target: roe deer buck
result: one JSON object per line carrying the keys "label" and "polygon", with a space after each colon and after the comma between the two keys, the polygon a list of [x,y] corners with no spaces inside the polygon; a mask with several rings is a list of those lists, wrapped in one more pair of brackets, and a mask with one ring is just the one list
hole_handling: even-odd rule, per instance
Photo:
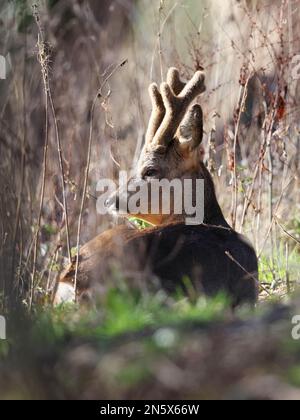
{"label": "roe deer buck", "polygon": [[[188,83],[184,84],[180,79],[178,70],[173,68],[168,71],[167,83],[162,83],[160,91],[155,83],[150,86],[150,94],[152,101],[152,112],[143,150],[131,181],[138,182],[143,179],[148,183],[165,178],[169,180],[178,179],[204,180],[204,203],[205,215],[203,224],[190,226],[184,223],[184,215],[144,214],[138,216],[156,226],[142,231],[124,226],[120,226],[105,232],[82,247],[80,251],[76,293],[79,298],[103,293],[109,284],[113,284],[113,274],[117,268],[129,284],[153,287],[161,287],[168,292],[174,292],[180,287],[184,289],[186,284],[184,279],[188,278],[196,291],[211,297],[223,291],[230,297],[233,307],[243,303],[255,304],[257,297],[257,258],[253,249],[242,236],[233,231],[226,222],[217,200],[213,181],[202,159],[201,144],[203,136],[203,114],[200,105],[191,105],[195,98],[205,90],[204,73],[198,71]],[[76,258],[73,263],[62,273],[55,296],[55,304],[74,299],[74,283]],[[118,211],[118,204],[123,191],[119,190],[107,203],[114,211]]]}

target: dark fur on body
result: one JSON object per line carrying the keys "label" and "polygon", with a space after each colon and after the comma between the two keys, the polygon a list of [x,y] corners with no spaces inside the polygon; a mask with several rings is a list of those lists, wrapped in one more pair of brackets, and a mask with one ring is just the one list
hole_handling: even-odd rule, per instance
{"label": "dark fur on body", "polygon": [[[107,290],[113,283],[114,272],[121,272],[128,284],[137,288],[147,280],[149,289],[161,287],[168,293],[173,293],[180,289],[184,289],[183,279],[187,277],[191,280],[193,287],[198,293],[211,297],[223,292],[230,298],[234,307],[244,303],[255,304],[257,297],[257,259],[253,249],[242,236],[229,229],[204,225],[200,226],[188,226],[181,224],[174,224],[163,227],[146,230],[141,233],[124,227],[105,232],[84,246],[81,251],[80,258],[80,270],[78,278],[78,290],[79,296],[89,296],[101,294]],[[71,281],[74,276],[75,260],[64,275],[64,282]],[[231,254],[232,260],[227,253]]]}
{"label": "dark fur on body", "polygon": [[[188,226],[182,223],[174,223],[140,231],[123,226],[118,227],[105,232],[83,246],[80,252],[80,259],[77,290],[80,298],[104,293],[110,285],[116,271],[120,272],[131,286],[139,287],[146,282],[149,288],[161,287],[169,293],[173,293],[177,290],[185,288],[183,279],[188,277],[197,293],[212,297],[222,292],[230,298],[234,307],[244,303],[255,304],[258,290],[257,283],[258,273],[257,258],[254,250],[244,237],[232,230],[225,220],[216,198],[213,182],[205,166],[201,163],[201,172],[205,177],[206,185],[205,194],[207,206],[205,224],[198,226]],[[62,280],[72,285],[75,272],[75,260],[62,275]]]}

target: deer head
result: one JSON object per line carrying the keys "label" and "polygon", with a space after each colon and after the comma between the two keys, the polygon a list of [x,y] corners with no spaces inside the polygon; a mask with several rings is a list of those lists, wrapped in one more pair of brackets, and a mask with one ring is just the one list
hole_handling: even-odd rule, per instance
{"label": "deer head", "polygon": [[[193,101],[205,90],[205,74],[201,71],[197,71],[191,80],[187,83],[182,82],[177,69],[172,68],[168,71],[167,82],[162,84],[159,89],[156,84],[150,84],[149,91],[152,104],[152,111],[145,139],[145,144],[138,162],[130,180],[131,185],[137,184],[143,180],[150,184],[154,180],[169,180],[204,179],[205,185],[205,213],[209,218],[205,217],[205,221],[208,222],[221,212],[216,201],[213,183],[211,178],[202,161],[202,150],[200,146],[203,138],[203,114],[201,106],[197,104],[192,105]],[[155,225],[159,225],[173,221],[183,221],[185,214],[175,215],[171,208],[171,214],[167,215],[159,211],[154,214],[150,212],[143,214],[130,214]],[[118,211],[121,198],[124,193],[123,189],[119,189],[107,202],[107,206],[114,212]]]}

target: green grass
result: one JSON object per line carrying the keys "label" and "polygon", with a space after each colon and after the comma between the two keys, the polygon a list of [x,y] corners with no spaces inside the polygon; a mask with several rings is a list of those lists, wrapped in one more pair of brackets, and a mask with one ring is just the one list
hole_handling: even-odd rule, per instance
{"label": "green grass", "polygon": [[[39,381],[44,381],[44,368],[48,371],[46,375],[51,375],[51,380],[59,383],[58,388],[65,389],[71,393],[78,393],[81,386],[68,371],[61,375],[49,368],[52,363],[56,364],[75,348],[93,349],[99,357],[99,363],[104,363],[103,369],[109,369],[108,378],[112,378],[119,388],[118,392],[146,381],[150,374],[148,367],[165,354],[175,353],[180,346],[180,335],[195,327],[223,320],[227,309],[227,302],[222,296],[210,301],[202,299],[193,302],[181,297],[171,298],[162,293],[154,295],[143,295],[118,289],[110,291],[107,295],[95,308],[81,307],[74,305],[64,305],[56,308],[38,309],[32,314],[23,311],[8,319],[9,328],[7,341],[0,341],[0,368],[9,369],[8,377],[14,382],[16,371],[21,375],[25,384],[20,396],[24,398],[31,397],[31,393],[39,393]],[[124,347],[132,340],[137,340],[139,349],[139,357],[132,357],[132,348],[128,361]],[[10,398],[15,392],[15,384],[6,392],[0,392],[0,398]],[[33,383],[33,390],[27,395],[28,370],[29,368]]]}
{"label": "green grass", "polygon": [[286,243],[281,241],[273,256],[267,255],[262,255],[259,262],[259,277],[260,281],[270,294],[270,298],[274,299],[286,296],[295,290],[296,286],[300,279],[299,275],[300,259],[299,246],[292,244],[289,245],[288,259],[286,253]]}
{"label": "green grass", "polygon": [[[281,320],[272,323],[266,331],[263,321],[265,309],[260,308],[254,316],[248,311],[238,314],[238,319],[234,321],[228,309],[228,302],[221,296],[212,300],[197,299],[192,301],[179,295],[171,298],[162,293],[148,295],[113,289],[93,308],[65,305],[57,308],[39,309],[31,315],[23,311],[8,320],[8,340],[0,342],[0,398],[95,398],[99,399],[155,397],[168,398],[208,398],[212,395],[218,397],[220,383],[224,394],[228,387],[228,363],[237,363],[236,375],[244,376],[249,366],[257,363],[256,372],[273,373],[273,360],[276,360],[276,372],[293,386],[299,386],[299,343],[291,342],[289,314]],[[250,347],[254,345],[261,346],[260,354],[267,353],[259,360],[254,360]],[[213,377],[208,369],[213,369],[216,365]],[[214,389],[216,377],[219,383],[218,387]],[[272,349],[276,356],[269,357]],[[273,346],[270,351],[269,341]]]}
{"label": "green grass", "polygon": [[12,327],[9,333],[8,341],[0,341],[0,358],[6,356],[8,347],[13,348],[15,344],[24,339],[24,330],[26,334],[26,342],[36,343],[37,347],[42,343],[49,348],[63,344],[67,340],[99,340],[104,343],[122,336],[142,332],[148,329],[156,330],[162,327],[178,327],[200,322],[208,322],[220,320],[224,317],[227,307],[226,299],[221,296],[212,300],[199,299],[195,303],[191,303],[187,298],[180,298],[172,299],[163,293],[159,293],[153,296],[148,296],[117,290],[111,290],[102,302],[95,308],[80,307],[76,305],[65,305],[55,308],[39,309],[32,315],[23,312],[12,318],[10,323]]}
{"label": "green grass", "polygon": [[106,339],[113,338],[122,335],[142,331],[148,328],[158,329],[162,324],[171,326],[196,322],[208,322],[222,319],[227,307],[227,300],[221,296],[212,300],[200,299],[193,303],[186,298],[171,299],[163,293],[159,293],[153,296],[149,295],[142,295],[114,289],[109,291],[104,300],[94,309],[83,308],[75,305],[63,306],[37,313],[36,327],[40,332],[47,331],[48,340],[59,340],[65,336]]}
{"label": "green grass", "polygon": [[[288,385],[299,387],[300,344],[291,340],[291,316],[288,311],[285,315],[279,311],[279,319],[270,323],[267,329],[263,320],[268,309],[267,305],[260,307],[255,314],[245,309],[232,318],[228,302],[223,295],[211,300],[184,297],[179,292],[173,298],[164,293],[148,294],[121,289],[111,289],[94,308],[67,304],[56,308],[35,307],[35,312],[30,315],[24,309],[8,319],[8,341],[0,341],[0,399],[63,398],[79,399],[84,398],[109,399],[152,398],[219,398],[220,387],[225,396],[229,385],[228,362],[236,381],[249,373],[249,366],[255,366],[256,375],[277,373]],[[271,305],[269,309],[277,315],[275,306]],[[253,355],[252,345],[259,347]],[[297,313],[296,306],[290,313]],[[255,354],[261,354],[257,361]],[[214,385],[217,377],[218,386]]]}
{"label": "green grass", "polygon": [[145,221],[135,217],[131,217],[129,220],[132,224],[136,226],[139,230],[142,230],[153,227],[153,225]]}

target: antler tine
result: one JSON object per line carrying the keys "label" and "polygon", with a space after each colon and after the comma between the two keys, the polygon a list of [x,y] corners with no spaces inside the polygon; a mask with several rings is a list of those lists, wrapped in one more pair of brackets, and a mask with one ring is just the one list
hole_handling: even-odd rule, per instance
{"label": "antler tine", "polygon": [[167,77],[167,83],[171,88],[175,95],[179,95],[182,91],[186,85],[187,84],[181,81],[179,72],[179,70],[173,67],[169,69]]}
{"label": "antler tine", "polygon": [[152,111],[146,135],[146,143],[150,143],[153,139],[163,120],[165,115],[165,108],[163,100],[160,92],[157,85],[154,83],[149,86],[149,94],[151,99],[152,105]]}
{"label": "antler tine", "polygon": [[181,100],[182,106],[186,110],[187,108],[195,98],[206,90],[205,83],[205,73],[202,71],[197,71],[191,80],[185,87],[179,95],[177,98]]}
{"label": "antler tine", "polygon": [[189,106],[196,97],[205,91],[205,74],[201,71],[197,71],[191,80],[187,84],[179,95],[177,97],[171,88],[166,82],[161,85],[161,93],[166,112],[163,120],[159,128],[154,137],[153,142],[158,145],[164,145],[173,139],[180,124]]}

